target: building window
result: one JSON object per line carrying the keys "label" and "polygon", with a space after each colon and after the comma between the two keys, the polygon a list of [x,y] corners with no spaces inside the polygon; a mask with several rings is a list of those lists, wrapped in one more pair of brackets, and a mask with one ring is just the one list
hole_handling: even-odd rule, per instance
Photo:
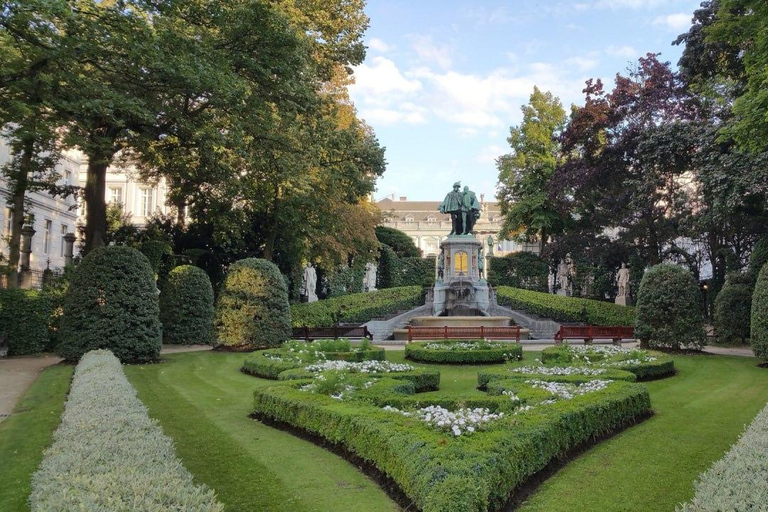
{"label": "building window", "polygon": [[108,195],[107,200],[109,204],[115,205],[119,205],[122,209],[123,201],[123,187],[119,186],[115,187],[110,186],[108,189]]}
{"label": "building window", "polygon": [[405,218],[405,222],[414,222],[414,218],[412,216],[408,216]]}
{"label": "building window", "polygon": [[60,234],[61,232],[60,243],[60,257],[64,257],[66,244],[65,237],[68,231],[68,226],[62,224]]}
{"label": "building window", "polygon": [[50,245],[52,225],[52,220],[45,220],[44,237],[44,253],[49,255],[50,251]]}
{"label": "building window", "polygon": [[141,188],[140,190],[139,199],[140,203],[139,214],[141,216],[146,217],[150,217],[154,209],[153,204],[153,188]]}

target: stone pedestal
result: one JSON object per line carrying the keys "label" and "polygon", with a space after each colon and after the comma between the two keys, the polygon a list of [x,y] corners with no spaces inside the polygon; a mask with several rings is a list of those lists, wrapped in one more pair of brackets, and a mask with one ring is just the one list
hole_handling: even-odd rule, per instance
{"label": "stone pedestal", "polygon": [[490,307],[490,298],[489,289],[486,281],[480,277],[480,265],[479,260],[483,243],[471,235],[451,235],[441,242],[442,253],[445,259],[443,263],[443,277],[436,282],[433,292],[433,310],[435,316],[488,316]]}
{"label": "stone pedestal", "polygon": [[558,289],[556,293],[557,295],[562,296],[568,296],[568,294],[567,290],[563,289]]}
{"label": "stone pedestal", "polygon": [[615,304],[623,306],[631,306],[633,305],[632,300],[630,296],[617,296],[615,299]]}

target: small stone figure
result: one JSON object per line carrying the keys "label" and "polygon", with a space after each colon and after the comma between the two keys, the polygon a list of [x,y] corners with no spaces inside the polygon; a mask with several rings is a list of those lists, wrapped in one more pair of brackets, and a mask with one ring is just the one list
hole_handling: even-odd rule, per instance
{"label": "small stone figure", "polygon": [[372,291],[376,291],[377,268],[374,263],[368,262],[365,267],[365,273],[363,283],[364,291],[368,292]]}
{"label": "small stone figure", "polygon": [[444,249],[438,257],[437,276],[438,281],[442,281],[444,277],[445,259],[445,254]]}
{"label": "small stone figure", "polygon": [[473,232],[473,228],[476,221],[479,218],[481,206],[477,199],[476,194],[470,190],[468,186],[465,186],[463,190],[462,209],[462,221],[464,229],[462,234],[469,234]]}
{"label": "small stone figure", "polygon": [[307,302],[313,302],[319,300],[316,293],[317,281],[317,276],[315,268],[308,262],[304,270],[303,279],[301,290],[301,294],[307,297]]}
{"label": "small stone figure", "polygon": [[570,266],[564,258],[560,263],[557,268],[557,278],[559,286],[558,295],[570,295],[569,291],[570,285]]}
{"label": "small stone figure", "polygon": [[630,272],[625,263],[622,263],[622,267],[618,270],[616,282],[618,287],[618,293],[614,303],[626,306],[631,305],[630,288]]}
{"label": "small stone figure", "polygon": [[452,225],[452,229],[449,235],[459,234],[463,234],[462,212],[463,202],[463,196],[459,189],[460,189],[460,181],[453,184],[453,190],[447,194],[443,202],[437,209],[442,213],[447,213],[451,215]]}
{"label": "small stone figure", "polygon": [[481,246],[478,250],[478,272],[480,280],[484,279],[484,261],[483,250]]}
{"label": "small stone figure", "polygon": [[488,256],[490,257],[494,256],[494,243],[493,236],[489,235],[487,239],[488,251]]}

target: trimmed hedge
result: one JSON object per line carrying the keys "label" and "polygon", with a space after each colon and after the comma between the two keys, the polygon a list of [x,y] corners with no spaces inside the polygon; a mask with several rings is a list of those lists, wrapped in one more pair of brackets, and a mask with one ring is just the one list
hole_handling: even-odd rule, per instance
{"label": "trimmed hedge", "polygon": [[432,287],[435,283],[435,272],[436,258],[432,256],[424,258],[419,257],[405,258],[400,259],[402,276],[401,274],[400,286],[411,286]]}
{"label": "trimmed hedge", "polygon": [[173,269],[168,275],[165,285],[160,295],[160,318],[163,325],[163,342],[173,344],[213,344],[215,340],[213,325],[214,307],[214,298],[213,289],[208,275],[200,268],[190,265],[183,265]]}
{"label": "trimmed hedge", "polygon": [[[517,343],[497,342],[489,342],[482,340],[442,340],[440,341],[416,342],[405,345],[405,358],[416,361],[430,363],[455,364],[471,364],[502,363],[512,360],[522,360],[522,345]],[[472,344],[473,348],[456,348],[457,343],[459,347]],[[433,348],[437,345],[441,348]]]}
{"label": "trimmed hedge", "polygon": [[741,437],[720,460],[716,462],[704,473],[699,478],[695,484],[695,494],[691,501],[675,509],[681,512],[704,512],[764,510],[768,501],[768,428],[768,405],[754,419]]}
{"label": "trimmed hedge", "polygon": [[755,356],[765,361],[768,361],[768,263],[762,267],[757,280],[752,298],[751,323],[751,345]]}
{"label": "trimmed hedge", "polygon": [[140,244],[139,251],[146,256],[152,268],[155,275],[159,275],[164,257],[173,255],[172,247],[167,242],[159,240],[149,240]]}
{"label": "trimmed hedge", "polygon": [[60,292],[14,289],[0,290],[0,336],[7,336],[8,350],[8,356],[31,355],[54,349],[56,332],[52,329],[54,317],[60,315],[61,296]]}
{"label": "trimmed hedge", "polygon": [[582,322],[582,308],[586,309],[588,323],[597,326],[630,326],[635,324],[635,308],[617,305],[613,303],[581,298],[557,296],[557,295],[515,288],[500,286],[496,290],[498,304],[513,309],[521,310],[560,322]]}
{"label": "trimmed hedge", "polygon": [[379,242],[391,248],[395,252],[397,256],[404,258],[421,256],[421,251],[416,246],[412,238],[403,231],[391,227],[383,226],[377,226],[375,229],[376,236]]}
{"label": "trimmed hedge", "polygon": [[379,289],[395,288],[401,286],[402,272],[402,261],[392,248],[385,244],[382,244],[379,254],[376,279],[377,279],[376,288]]}
{"label": "trimmed hedge", "polygon": [[[439,389],[440,379],[440,372],[435,370],[415,368],[410,371],[378,373],[374,372],[365,374],[366,377],[391,379],[398,381],[407,381],[411,383],[413,390],[410,394],[417,392],[434,391]],[[298,368],[285,371],[279,374],[278,380],[283,381],[314,378],[316,374],[308,371],[303,368]],[[374,392],[365,394],[368,398],[375,401],[380,399]]]}
{"label": "trimmed hedge", "polygon": [[291,306],[291,318],[293,327],[332,327],[335,322],[350,323],[364,323],[379,317],[389,317],[401,311],[408,311],[423,304],[422,288],[415,286],[410,287],[402,287],[357,294],[353,294],[307,303],[295,304]]}
{"label": "trimmed hedge", "polygon": [[223,511],[224,507],[216,501],[215,493],[203,485],[195,485],[193,478],[175,455],[172,439],[164,434],[156,420],[150,419],[146,408],[136,396],[136,392],[126,378],[119,360],[108,351],[99,350],[85,354],[76,368],[61,424],[55,432],[53,444],[46,450],[39,468],[32,478],[32,491],[29,499],[31,511],[72,510],[172,510]]}
{"label": "trimmed hedge", "polygon": [[635,375],[628,371],[617,369],[605,369],[606,371],[597,376],[585,374],[559,375],[550,375],[531,373],[519,373],[514,370],[520,366],[509,366],[502,368],[496,368],[478,372],[478,387],[482,389],[490,389],[491,385],[501,381],[506,382],[511,380],[522,381],[533,379],[550,382],[562,382],[576,384],[580,384],[599,379],[607,379],[618,381],[635,382],[637,379]]}
{"label": "trimmed hedge", "polygon": [[[599,367],[614,368],[633,373],[640,380],[649,380],[674,375],[675,371],[674,361],[669,355],[659,352],[634,349],[623,349],[623,352],[613,355],[608,355],[599,353],[600,348],[586,346],[582,352],[578,354],[574,353],[573,347],[565,345],[545,348],[542,354],[542,363],[549,365],[555,364],[559,365],[575,363],[580,365],[585,364],[584,356],[589,357],[589,367]],[[654,358],[654,360],[641,360],[641,359]]]}
{"label": "trimmed hedge", "polygon": [[545,260],[530,252],[515,252],[503,257],[491,257],[489,263],[490,270],[488,276],[489,283],[493,286],[506,286],[547,293],[548,288],[549,265]]}
{"label": "trimmed hedge", "polygon": [[122,362],[146,362],[158,360],[162,344],[162,329],[159,317],[158,295],[153,272],[146,257],[136,249],[123,246],[98,247],[88,254],[76,268],[63,302],[63,315],[59,332],[58,354],[69,361],[75,362],[85,353],[98,348],[110,349]]}
{"label": "trimmed hedge", "polygon": [[720,343],[731,343],[735,342],[744,343],[750,335],[750,328],[751,306],[754,283],[754,277],[750,274],[731,273],[727,277],[723,287],[716,297],[714,304],[714,319],[715,333]]}
{"label": "trimmed hedge", "polygon": [[252,348],[278,346],[291,337],[291,315],[286,284],[279,270],[275,264],[264,259],[251,258],[238,261],[230,266],[219,294],[215,312],[215,322],[217,329],[219,345]]}
{"label": "trimmed hedge", "polygon": [[[521,379],[510,379],[508,388],[498,390],[513,393],[530,390],[529,399],[534,409],[514,415],[520,403],[510,399],[510,395],[453,397],[431,394],[427,397],[409,394],[410,390],[380,381],[361,393],[360,400],[340,400],[330,396],[302,391],[308,381],[296,381],[257,389],[254,393],[254,413],[275,421],[283,422],[342,446],[373,465],[396,483],[417,509],[428,512],[500,510],[512,491],[562,453],[596,436],[613,431],[648,413],[650,409],[649,393],[644,386],[624,381],[614,381],[602,390],[546,405],[543,394]],[[482,430],[456,438],[451,434],[430,427],[417,418],[381,409],[384,404],[410,408],[442,404],[453,407],[484,407],[506,414]],[[378,388],[374,396],[371,390],[386,385],[387,392]]]}
{"label": "trimmed hedge", "polygon": [[759,274],[760,270],[768,263],[768,236],[757,241],[754,245],[749,260],[748,271],[755,277]]}
{"label": "trimmed hedge", "polygon": [[692,273],[681,266],[670,264],[659,264],[647,269],[642,279],[637,296],[635,335],[645,347],[668,347],[676,350],[682,347],[700,349],[707,343],[700,306],[701,294]]}

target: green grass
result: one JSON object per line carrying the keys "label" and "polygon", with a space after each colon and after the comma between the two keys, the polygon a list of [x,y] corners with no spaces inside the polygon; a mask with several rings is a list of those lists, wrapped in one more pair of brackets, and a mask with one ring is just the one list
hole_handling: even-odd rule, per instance
{"label": "green grass", "polygon": [[74,367],[66,365],[57,365],[45,369],[19,401],[12,415],[0,423],[0,510],[7,512],[28,510],[27,500],[31,490],[31,477],[41,460],[44,449],[49,446],[53,432],[60,422]]}

